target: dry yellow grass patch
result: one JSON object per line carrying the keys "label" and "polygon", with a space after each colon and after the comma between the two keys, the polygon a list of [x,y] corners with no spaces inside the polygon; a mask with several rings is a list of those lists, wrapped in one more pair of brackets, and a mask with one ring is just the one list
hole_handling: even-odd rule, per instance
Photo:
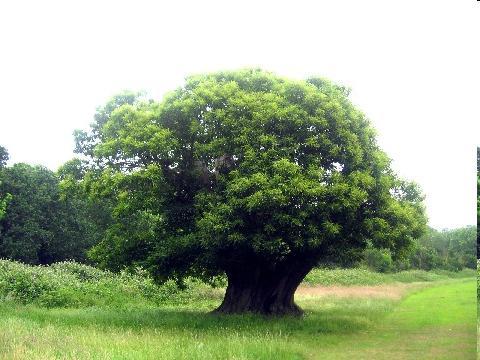
{"label": "dry yellow grass patch", "polygon": [[400,299],[408,292],[425,286],[425,283],[416,283],[402,284],[399,283],[395,284],[391,284],[371,286],[300,286],[296,291],[295,295],[300,298],[334,296],[338,297],[379,298],[388,298],[396,300]]}

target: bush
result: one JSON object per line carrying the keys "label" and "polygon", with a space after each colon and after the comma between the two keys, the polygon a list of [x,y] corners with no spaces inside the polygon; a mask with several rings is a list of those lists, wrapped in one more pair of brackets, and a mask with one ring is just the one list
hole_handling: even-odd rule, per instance
{"label": "bush", "polygon": [[97,306],[120,307],[135,305],[155,306],[160,304],[175,303],[184,303],[194,300],[201,300],[220,296],[219,292],[207,285],[188,278],[182,290],[172,280],[160,285],[156,284],[150,276],[143,270],[139,268],[129,272],[123,271],[117,274],[74,262],[64,262],[56,263],[50,266],[33,266],[7,260],[0,260],[0,298],[24,304],[34,304],[47,307],[74,307]]}
{"label": "bush", "polygon": [[370,269],[378,272],[385,273],[393,271],[394,267],[390,252],[386,249],[379,249],[371,247],[364,250],[364,257],[365,265]]}

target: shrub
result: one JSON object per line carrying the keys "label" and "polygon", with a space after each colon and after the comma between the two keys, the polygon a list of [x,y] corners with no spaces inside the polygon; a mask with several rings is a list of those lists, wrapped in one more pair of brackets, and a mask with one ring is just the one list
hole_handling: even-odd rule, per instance
{"label": "shrub", "polygon": [[0,260],[0,298],[24,304],[34,304],[47,307],[74,307],[97,306],[122,307],[130,305],[141,305],[152,306],[168,303],[183,303],[195,300],[209,299],[219,295],[218,291],[203,283],[188,278],[181,290],[172,280],[160,285],[156,284],[150,276],[143,270],[139,268],[129,271],[123,271],[117,274],[74,262],[62,262],[47,266],[33,266],[7,260]]}
{"label": "shrub", "polygon": [[394,268],[392,258],[390,252],[386,249],[378,249],[371,247],[364,250],[364,257],[365,265],[372,270],[383,273],[391,272]]}

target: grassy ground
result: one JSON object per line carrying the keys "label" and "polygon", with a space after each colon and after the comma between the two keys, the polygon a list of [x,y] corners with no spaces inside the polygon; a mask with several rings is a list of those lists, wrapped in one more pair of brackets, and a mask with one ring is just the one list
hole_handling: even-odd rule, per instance
{"label": "grassy ground", "polygon": [[87,359],[476,359],[476,284],[473,278],[433,282],[399,301],[383,297],[343,297],[331,296],[299,298],[298,302],[307,311],[304,318],[271,319],[252,316],[214,316],[206,313],[219,302],[214,298],[187,304],[166,304],[160,307],[141,306],[135,307],[42,308],[35,305],[15,305],[9,301],[0,302],[0,359],[51,359],[64,358]]}

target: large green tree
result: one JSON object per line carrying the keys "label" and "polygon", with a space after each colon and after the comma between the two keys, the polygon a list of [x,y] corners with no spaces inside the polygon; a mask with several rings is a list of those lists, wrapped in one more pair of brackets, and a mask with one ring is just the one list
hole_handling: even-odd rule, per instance
{"label": "large green tree", "polygon": [[348,99],[348,90],[318,77],[303,81],[289,80],[264,71],[246,70],[190,76],[183,86],[165,96],[162,102],[147,101],[131,93],[121,94],[99,109],[90,132],[77,132],[77,151],[87,155],[95,169],[102,169],[92,182],[91,192],[114,200],[113,222],[103,240],[90,254],[103,265],[112,268],[141,264],[159,279],[174,278],[178,280],[189,275],[210,279],[220,274],[227,274],[228,284],[224,300],[217,311],[225,313],[254,312],[269,314],[298,314],[302,311],[293,303],[294,292],[306,274],[318,263],[348,263],[359,259],[367,244],[390,250],[394,257],[403,256],[414,239],[423,233],[426,222],[419,187],[401,180],[391,171],[389,159],[376,143],[374,130],[367,119]]}

